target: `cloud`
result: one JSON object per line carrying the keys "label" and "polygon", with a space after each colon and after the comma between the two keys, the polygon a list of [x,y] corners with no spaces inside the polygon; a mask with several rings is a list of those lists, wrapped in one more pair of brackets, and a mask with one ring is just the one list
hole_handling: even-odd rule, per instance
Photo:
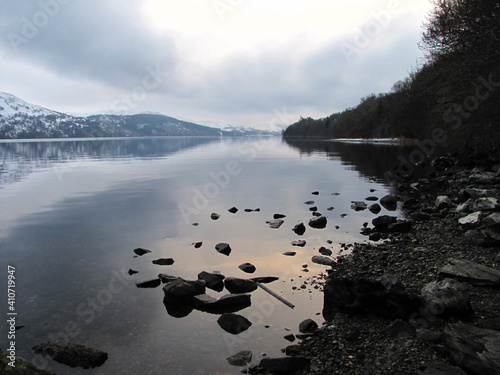
{"label": "cloud", "polygon": [[141,17],[140,2],[119,0],[81,0],[42,0],[36,2],[19,1],[3,3],[1,17],[2,30],[1,49],[11,59],[28,60],[60,75],[77,79],[99,81],[115,87],[128,88],[144,77],[147,67],[161,65],[163,70],[173,71],[178,63],[178,59],[174,40],[168,37],[155,35],[149,30]]}

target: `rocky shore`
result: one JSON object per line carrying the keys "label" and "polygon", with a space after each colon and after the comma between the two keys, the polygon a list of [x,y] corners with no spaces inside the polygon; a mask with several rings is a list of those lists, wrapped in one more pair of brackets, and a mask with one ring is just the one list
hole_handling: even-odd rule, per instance
{"label": "rocky shore", "polygon": [[[425,167],[425,177],[408,179],[395,185],[394,194],[386,199],[401,205],[407,220],[397,220],[388,216],[377,218],[363,229],[363,233],[378,241],[362,244],[355,244],[351,253],[337,257],[324,281],[324,325],[312,334],[303,335],[301,343],[287,347],[284,351],[289,356],[305,360],[305,369],[291,368],[288,373],[325,375],[330,374],[421,374],[425,375],[500,374],[500,160],[497,156],[474,154],[465,157],[453,155],[439,157]],[[262,374],[273,373],[261,367],[250,369],[249,373]]]}

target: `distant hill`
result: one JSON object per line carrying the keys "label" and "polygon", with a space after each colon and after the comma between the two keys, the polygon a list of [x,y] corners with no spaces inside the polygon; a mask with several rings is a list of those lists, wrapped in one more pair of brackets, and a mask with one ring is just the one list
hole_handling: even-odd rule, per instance
{"label": "distant hill", "polygon": [[244,136],[257,134],[254,129],[230,129],[226,130],[205,126],[163,115],[146,113],[130,115],[103,114],[87,116],[74,116],[52,110],[28,103],[12,94],[0,92],[0,139],[62,138],[111,137],[173,136]]}

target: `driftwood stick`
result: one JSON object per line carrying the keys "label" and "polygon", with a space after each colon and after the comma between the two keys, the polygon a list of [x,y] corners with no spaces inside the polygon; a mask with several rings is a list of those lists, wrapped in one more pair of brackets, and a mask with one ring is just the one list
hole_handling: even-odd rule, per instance
{"label": "driftwood stick", "polygon": [[259,287],[277,299],[283,303],[287,306],[293,309],[296,306],[294,305],[279,295],[265,286],[258,282],[256,282],[257,286]]}

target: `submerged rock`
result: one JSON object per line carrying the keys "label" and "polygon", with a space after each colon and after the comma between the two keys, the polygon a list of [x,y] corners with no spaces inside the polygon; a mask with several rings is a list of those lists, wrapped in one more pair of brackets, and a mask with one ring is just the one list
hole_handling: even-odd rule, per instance
{"label": "submerged rock", "polygon": [[230,365],[242,367],[243,366],[247,366],[251,361],[253,356],[253,352],[250,350],[243,350],[231,356],[226,358],[226,359]]}
{"label": "submerged rock", "polygon": [[332,250],[328,249],[324,247],[322,247],[318,250],[322,255],[327,256],[331,256],[333,254]]}
{"label": "submerged rock", "polygon": [[249,320],[244,317],[240,315],[231,313],[221,315],[218,319],[217,322],[222,329],[227,332],[235,335],[247,330],[252,324]]}
{"label": "submerged rock", "polygon": [[284,220],[280,219],[272,219],[274,220],[270,220],[266,221],[266,224],[268,224],[270,228],[275,229],[277,229],[281,227],[281,226],[284,222]]}
{"label": "submerged rock", "polygon": [[32,348],[35,353],[50,357],[56,361],[71,367],[81,367],[85,369],[98,367],[105,363],[108,358],[108,354],[104,352],[81,345],[69,343],[70,344],[64,344],[60,342],[50,342],[37,345]]}

